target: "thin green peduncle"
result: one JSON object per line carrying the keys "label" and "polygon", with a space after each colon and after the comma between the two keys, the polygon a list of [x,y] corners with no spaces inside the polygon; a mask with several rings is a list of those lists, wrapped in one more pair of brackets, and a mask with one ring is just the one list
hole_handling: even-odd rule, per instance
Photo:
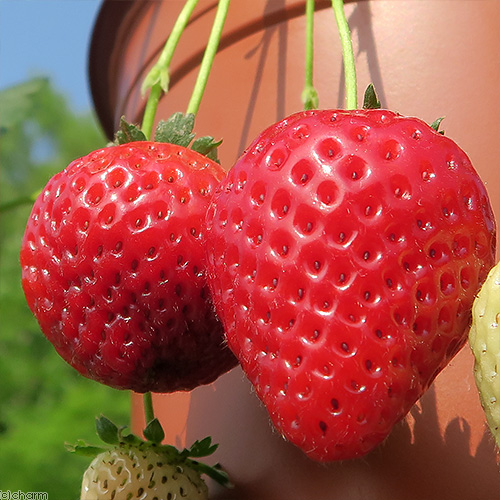
{"label": "thin green peduncle", "polygon": [[161,95],[162,91],[161,87],[159,83],[153,85],[150,92],[146,105],[145,109],[141,128],[146,138],[150,139],[154,125],[154,121],[158,105]]}
{"label": "thin green peduncle", "polygon": [[314,23],[314,11],[315,5],[314,0],[306,0],[306,42],[305,65],[305,74],[304,89],[302,93],[302,101],[305,109],[308,110],[317,108],[319,104],[317,92],[313,84],[313,64],[314,54],[313,45]]}
{"label": "thin green peduncle", "polygon": [[351,37],[351,32],[345,15],[344,4],[344,0],[332,0],[332,4],[339,32],[342,48],[345,78],[346,100],[346,109],[357,109],[357,81],[354,55]]}
{"label": "thin green peduncle", "polygon": [[156,63],[149,72],[144,80],[141,90],[144,95],[150,88],[150,93],[146,105],[141,128],[146,137],[150,138],[153,129],[155,116],[158,106],[159,100],[163,92],[167,92],[170,78],[169,69],[172,58],[181,36],[185,29],[193,11],[199,0],[187,0],[175,23],[164,47]]}
{"label": "thin green peduncle", "polygon": [[222,32],[229,7],[230,0],[219,0],[217,10],[214,21],[200,67],[195,85],[187,109],[186,114],[197,114],[199,108],[212,66],[219,44]]}
{"label": "thin green peduncle", "polygon": [[147,392],[143,394],[143,399],[144,411],[146,426],[155,418],[151,392]]}

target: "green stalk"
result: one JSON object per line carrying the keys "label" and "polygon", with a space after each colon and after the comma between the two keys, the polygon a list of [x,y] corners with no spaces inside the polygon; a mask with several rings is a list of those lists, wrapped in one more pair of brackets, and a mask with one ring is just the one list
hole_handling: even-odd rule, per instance
{"label": "green stalk", "polygon": [[154,124],[154,120],[159,102],[162,92],[167,92],[170,78],[169,69],[172,58],[180,38],[186,27],[192,13],[199,0],[187,0],[175,23],[159,58],[144,80],[141,90],[144,95],[150,88],[150,93],[146,105],[141,128],[146,137],[150,138]]}
{"label": "green stalk", "polygon": [[148,393],[144,393],[143,397],[144,411],[145,416],[146,426],[155,418],[152,399],[152,393],[150,392],[146,392]]}
{"label": "green stalk", "polygon": [[155,117],[162,91],[160,84],[159,83],[154,85],[151,89],[146,105],[145,109],[141,128],[146,138],[150,139],[154,125],[154,121]]}
{"label": "green stalk", "polygon": [[319,104],[317,92],[313,84],[313,44],[314,22],[314,0],[306,0],[306,43],[305,66],[305,76],[304,89],[302,93],[302,101],[305,109],[307,110],[317,108]]}
{"label": "green stalk", "polygon": [[217,51],[228,10],[229,8],[230,0],[219,0],[217,10],[212,28],[203,57],[200,68],[190,101],[187,108],[186,114],[197,114],[209,76],[215,55]]}
{"label": "green stalk", "polygon": [[346,109],[357,109],[357,81],[354,54],[352,44],[350,29],[345,15],[344,4],[344,0],[332,0],[332,4],[338,28],[341,41],[343,57],[345,78],[346,102]]}

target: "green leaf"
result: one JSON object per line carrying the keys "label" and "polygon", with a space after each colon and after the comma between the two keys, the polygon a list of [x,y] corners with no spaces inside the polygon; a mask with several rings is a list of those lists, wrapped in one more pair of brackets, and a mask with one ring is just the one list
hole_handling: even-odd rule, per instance
{"label": "green leaf", "polygon": [[363,109],[381,109],[381,104],[376,93],[374,86],[371,82],[367,88],[364,95]]}
{"label": "green leaf", "polygon": [[139,141],[146,141],[147,139],[143,132],[135,125],[128,123],[123,116],[120,121],[120,130],[117,131],[115,135],[115,144],[122,144]]}
{"label": "green leaf", "polygon": [[222,144],[222,140],[216,142],[213,137],[209,136],[204,136],[195,140],[190,148],[201,154],[206,156],[214,161],[219,162],[217,148]]}
{"label": "green leaf", "polygon": [[439,129],[441,123],[444,119],[444,117],[441,117],[437,119],[431,124],[430,123],[430,127],[440,134],[444,135],[444,131]]}
{"label": "green leaf", "polygon": [[195,135],[192,131],[194,127],[195,114],[185,114],[178,112],[172,115],[168,120],[159,122],[155,134],[155,142],[164,142],[178,145],[184,147],[188,147]]}
{"label": "green leaf", "polygon": [[161,424],[157,418],[151,420],[148,424],[144,430],[144,436],[150,441],[154,443],[158,443],[158,444],[162,442],[165,436],[165,434],[161,425]]}
{"label": "green leaf", "polygon": [[103,416],[96,418],[96,427],[97,433],[101,440],[106,443],[114,445],[119,444],[120,440],[118,427],[110,420]]}

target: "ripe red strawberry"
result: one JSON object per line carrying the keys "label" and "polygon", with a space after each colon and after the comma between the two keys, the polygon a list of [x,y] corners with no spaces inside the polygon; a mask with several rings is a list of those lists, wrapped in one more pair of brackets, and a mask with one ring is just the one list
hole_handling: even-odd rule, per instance
{"label": "ripe red strawberry", "polygon": [[470,321],[472,300],[493,263],[495,227],[491,207],[484,187],[465,153],[453,142],[418,119],[407,118],[386,110],[324,111],[299,112],[268,128],[254,141],[221,184],[213,198],[207,217],[207,240],[209,282],[218,314],[225,326],[228,342],[267,409],[277,430],[319,462],[363,456],[384,440],[394,426],[406,413],[465,342]]}
{"label": "ripe red strawberry", "polygon": [[218,164],[197,152],[173,144],[143,141],[104,148],[75,161],[49,181],[33,207],[21,248],[22,282],[27,300],[43,331],[62,357],[82,374],[110,386],[142,392],[166,392],[191,389],[201,384],[210,382],[236,364],[235,358],[223,343],[222,328],[214,313],[206,282],[202,224],[213,190],[225,174]]}

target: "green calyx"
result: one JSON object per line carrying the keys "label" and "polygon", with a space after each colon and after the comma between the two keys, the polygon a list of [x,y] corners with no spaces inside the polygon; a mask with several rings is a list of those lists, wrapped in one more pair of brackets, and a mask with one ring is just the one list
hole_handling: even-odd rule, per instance
{"label": "green calyx", "polygon": [[101,440],[109,446],[93,446],[79,440],[75,445],[66,444],[68,451],[84,456],[94,457],[108,450],[112,447],[126,450],[131,448],[143,451],[152,451],[165,457],[166,461],[172,465],[186,465],[200,474],[205,474],[220,484],[226,487],[232,487],[229,477],[220,464],[210,465],[200,462],[196,459],[211,456],[219,446],[212,443],[211,437],[207,437],[199,441],[195,441],[191,447],[180,451],[173,445],[161,444],[165,435],[160,422],[156,418],[149,422],[144,431],[145,440],[131,433],[125,433],[126,427],[118,428],[108,417],[101,416],[96,419],[96,427],[97,433]]}
{"label": "green calyx", "polygon": [[370,83],[367,88],[364,95],[363,105],[363,109],[381,109],[381,104],[379,100],[375,90],[374,85]]}
{"label": "green calyx", "polygon": [[[195,135],[193,132],[195,115],[191,113],[184,114],[180,112],[176,112],[167,119],[159,122],[155,131],[154,140],[156,142],[169,143],[192,149],[214,161],[219,162],[217,149],[223,141],[215,141],[212,136],[203,136],[195,139]],[[118,145],[138,141],[146,141],[147,139],[145,135],[140,128],[133,124],[128,123],[123,116],[120,123],[120,129],[116,132],[114,144]]]}
{"label": "green calyx", "polygon": [[444,130],[439,130],[440,125],[441,123],[444,119],[444,117],[439,117],[441,118],[436,119],[430,126],[432,129],[441,134],[444,135]]}

